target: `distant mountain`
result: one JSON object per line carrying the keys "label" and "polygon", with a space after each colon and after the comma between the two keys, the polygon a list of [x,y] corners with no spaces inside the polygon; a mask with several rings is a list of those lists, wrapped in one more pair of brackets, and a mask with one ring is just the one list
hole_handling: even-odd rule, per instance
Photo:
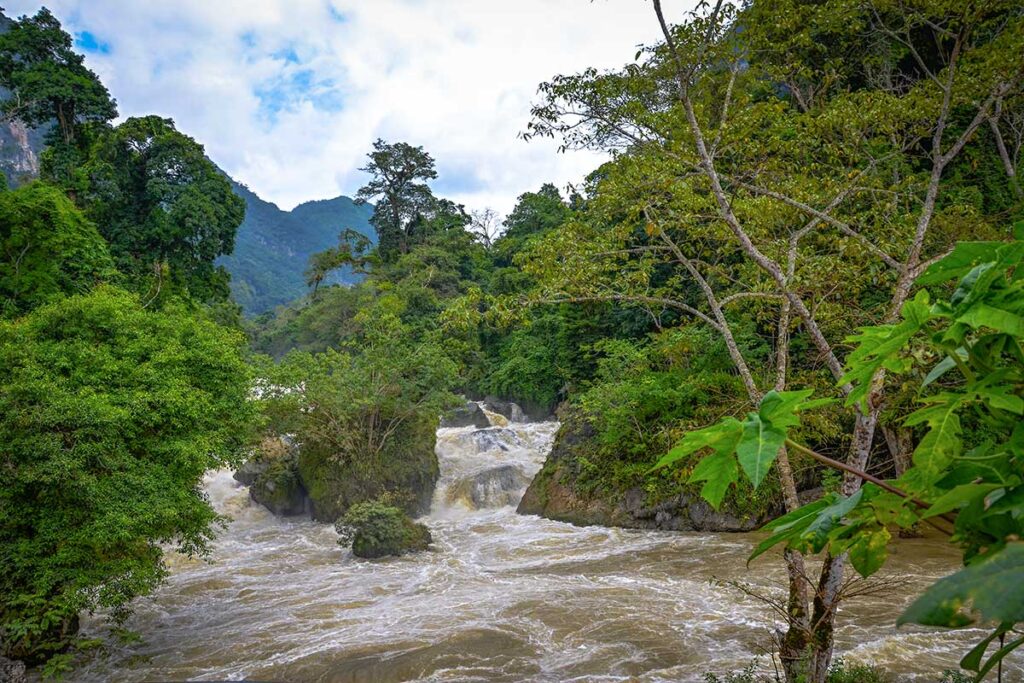
{"label": "distant mountain", "polygon": [[[308,293],[304,275],[309,258],[312,254],[337,244],[339,234],[348,227],[376,240],[375,232],[368,222],[374,210],[370,205],[357,206],[352,199],[342,196],[332,199],[307,202],[288,212],[260,198],[245,186],[232,181],[235,192],[246,201],[246,217],[238,231],[234,253],[218,259],[218,263],[225,266],[231,274],[232,297],[248,315],[257,315]],[[350,271],[341,270],[327,281],[335,283],[354,283],[360,278]]]}
{"label": "distant mountain", "polygon": [[[304,275],[310,255],[336,245],[341,231],[350,227],[376,241],[375,233],[368,222],[374,210],[371,205],[356,206],[352,199],[343,196],[332,199],[304,203],[289,212],[261,199],[246,187],[232,180],[234,191],[246,201],[246,216],[237,233],[234,253],[217,261],[231,272],[231,294],[247,315],[257,315],[308,293]],[[39,176],[39,156],[44,147],[43,139],[48,126],[28,129],[21,121],[0,121],[0,190],[5,179],[8,187],[15,187]],[[328,279],[327,283],[353,283],[360,278],[350,271],[340,270]],[[8,29],[12,21],[0,11],[0,34]],[[0,100],[7,94],[0,88]]]}

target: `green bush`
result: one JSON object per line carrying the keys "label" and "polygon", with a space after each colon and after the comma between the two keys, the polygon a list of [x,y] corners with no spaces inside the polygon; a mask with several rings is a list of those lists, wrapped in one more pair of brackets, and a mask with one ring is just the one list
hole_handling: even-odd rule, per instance
{"label": "green bush", "polygon": [[339,545],[352,547],[353,555],[365,558],[376,558],[401,555],[427,549],[432,539],[426,526],[413,521],[401,510],[379,500],[353,505],[335,525],[339,535]]}
{"label": "green bush", "polygon": [[253,409],[248,397],[249,375],[242,353],[243,337],[186,313],[145,311],[133,295],[107,288],[41,307],[15,322],[0,322],[0,568],[0,638],[3,655],[38,663],[65,649],[74,639],[81,610],[110,609],[115,619],[125,616],[133,598],[151,591],[166,574],[162,559],[167,542],[189,555],[204,554],[219,519],[199,487],[204,472],[242,457]]}

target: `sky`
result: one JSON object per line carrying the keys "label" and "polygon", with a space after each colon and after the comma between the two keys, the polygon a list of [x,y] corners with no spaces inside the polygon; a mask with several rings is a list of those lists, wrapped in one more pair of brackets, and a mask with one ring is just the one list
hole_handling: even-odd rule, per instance
{"label": "sky", "polygon": [[[437,161],[435,192],[477,210],[491,207],[503,215],[513,208],[517,196],[552,181],[561,187],[579,181],[603,159],[591,151],[559,154],[555,140],[525,142],[517,136],[525,129],[538,84],[560,73],[572,73],[588,67],[616,68],[634,59],[637,44],[654,42],[660,34],[649,0],[134,0],[48,0],[46,4],[73,36],[89,67],[96,71],[115,97],[122,117],[154,113],[174,119],[178,128],[197,139],[220,167],[264,198],[288,210],[303,201],[353,194],[367,179],[359,169],[376,137],[423,146]],[[39,10],[40,2],[0,0],[12,18]],[[677,0],[666,7],[670,20],[681,19],[693,0]]]}

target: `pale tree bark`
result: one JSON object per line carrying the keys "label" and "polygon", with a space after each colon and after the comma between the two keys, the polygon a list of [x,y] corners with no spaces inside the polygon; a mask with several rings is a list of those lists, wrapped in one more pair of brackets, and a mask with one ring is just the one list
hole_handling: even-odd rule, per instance
{"label": "pale tree bark", "polygon": [[[722,2],[718,2],[708,15],[707,43],[699,50],[700,56],[690,70],[686,68],[664,16],[660,0],[653,0],[654,7],[670,56],[675,61],[677,97],[683,108],[700,164],[708,182],[721,218],[733,234],[744,254],[773,279],[789,305],[788,314],[793,313],[800,319],[831,373],[838,379],[843,377],[842,365],[803,299],[792,289],[782,268],[757,247],[734,212],[712,155],[708,150],[703,129],[689,93],[690,79],[697,68],[715,30]],[[1012,88],[1013,80],[999,83],[977,110],[976,115],[949,150],[943,151],[943,143],[953,96],[953,87],[964,36],[961,32],[956,37],[949,59],[944,82],[929,74],[942,89],[942,103],[932,138],[932,169],[921,210],[907,254],[900,267],[886,319],[891,322],[897,318],[921,269],[923,247],[934,215],[944,169],[960,152],[981,124],[990,119],[992,107]],[[810,683],[824,682],[832,659],[834,622],[841,594],[845,557],[828,555],[825,559],[815,594],[811,619],[810,668],[807,675]],[[884,370],[880,370],[871,379],[865,404],[857,407],[850,455],[847,464],[857,471],[867,470],[884,391]],[[842,495],[850,496],[858,490],[862,482],[860,478],[847,472],[842,485]],[[896,265],[889,255],[872,250],[891,266]],[[797,203],[784,197],[775,196],[792,206]],[[847,385],[841,388],[847,395],[851,388]]]}

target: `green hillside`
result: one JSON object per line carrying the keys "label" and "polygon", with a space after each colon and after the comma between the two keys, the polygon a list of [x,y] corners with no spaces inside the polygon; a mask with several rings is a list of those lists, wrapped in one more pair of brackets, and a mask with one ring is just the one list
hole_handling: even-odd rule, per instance
{"label": "green hillside", "polygon": [[[370,205],[357,206],[352,199],[343,196],[332,199],[307,202],[288,212],[260,198],[245,186],[233,181],[234,191],[246,201],[246,218],[238,230],[234,253],[217,261],[231,272],[231,287],[233,298],[248,315],[255,315],[290,301],[306,293],[307,289],[303,274],[310,255],[336,244],[339,233],[348,227],[376,238],[368,222],[374,211]],[[354,282],[359,278],[348,271],[338,271],[330,282]]]}

